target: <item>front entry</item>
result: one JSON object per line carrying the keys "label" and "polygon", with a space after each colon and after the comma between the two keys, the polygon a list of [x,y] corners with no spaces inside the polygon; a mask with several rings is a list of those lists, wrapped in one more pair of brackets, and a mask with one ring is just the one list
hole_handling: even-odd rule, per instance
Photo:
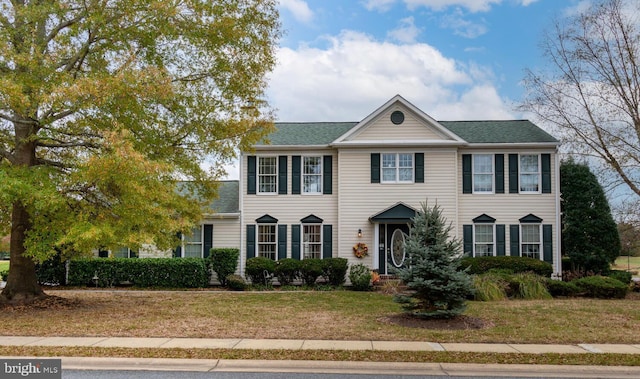
{"label": "front entry", "polygon": [[409,234],[409,228],[408,224],[382,224],[378,224],[379,268],[380,275],[390,275],[394,273],[393,268],[403,267],[407,259],[405,251],[405,240]]}

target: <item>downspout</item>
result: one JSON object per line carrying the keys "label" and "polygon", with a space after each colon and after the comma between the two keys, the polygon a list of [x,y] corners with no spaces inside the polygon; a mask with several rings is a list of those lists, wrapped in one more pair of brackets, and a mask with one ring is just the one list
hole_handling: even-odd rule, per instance
{"label": "downspout", "polygon": [[243,230],[244,224],[244,208],[243,206],[244,192],[243,165],[244,153],[240,151],[239,168],[239,207],[240,217],[239,216],[240,223],[239,227],[240,235],[240,244],[239,248],[240,254],[239,261],[239,275],[243,277],[245,262],[246,253],[245,236],[246,231]]}
{"label": "downspout", "polygon": [[554,265],[555,269],[554,275],[552,275],[552,279],[562,280],[561,234],[562,227],[561,222],[561,203],[560,180],[560,161],[558,147],[556,147],[555,156],[555,172],[556,178],[555,182],[556,218],[556,261]]}

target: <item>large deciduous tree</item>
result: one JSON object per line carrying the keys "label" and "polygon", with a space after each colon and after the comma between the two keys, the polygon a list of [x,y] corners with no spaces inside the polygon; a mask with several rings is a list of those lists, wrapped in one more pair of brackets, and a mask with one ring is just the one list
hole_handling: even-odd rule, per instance
{"label": "large deciduous tree", "polygon": [[[148,242],[165,249],[175,243],[176,231],[186,230],[201,217],[201,206],[215,195],[215,178],[222,172],[220,166],[234,157],[237,147],[245,148],[261,138],[271,125],[271,112],[263,99],[266,75],[274,66],[274,52],[280,33],[276,0],[0,0],[0,224],[10,235],[11,271],[0,301],[27,302],[44,295],[36,280],[34,264],[56,254],[67,255],[90,252],[92,248],[123,246],[137,247]],[[177,180],[189,180],[193,185],[179,189]],[[214,169],[202,169],[206,159]]]}
{"label": "large deciduous tree", "polygon": [[522,108],[532,112],[545,124],[554,127],[563,138],[564,145],[576,152],[597,158],[617,178],[616,182],[627,187],[640,197],[640,81],[640,2],[633,0],[598,0],[582,11],[558,20],[543,38],[542,49],[548,63],[544,70],[529,71],[525,79],[528,95]]}

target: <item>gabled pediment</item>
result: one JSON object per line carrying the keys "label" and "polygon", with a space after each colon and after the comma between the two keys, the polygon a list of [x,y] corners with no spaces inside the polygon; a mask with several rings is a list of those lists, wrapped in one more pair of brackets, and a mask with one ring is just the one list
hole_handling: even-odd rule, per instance
{"label": "gabled pediment", "polygon": [[483,214],[477,217],[472,220],[475,223],[495,223],[496,219],[486,214]]}
{"label": "gabled pediment", "polygon": [[300,220],[302,224],[303,223],[323,223],[323,219],[320,218],[312,214],[310,214],[310,215]]}
{"label": "gabled pediment", "polygon": [[543,219],[539,217],[532,214],[529,214],[519,219],[520,223],[540,223],[544,220]]}
{"label": "gabled pediment", "polygon": [[364,145],[371,144],[384,145],[401,144],[405,145],[412,144],[460,145],[466,142],[398,94],[389,101],[372,113],[343,135],[334,141],[333,145]]}
{"label": "gabled pediment", "polygon": [[278,221],[277,219],[267,214],[264,215],[256,219],[256,223],[277,223]]}
{"label": "gabled pediment", "polygon": [[413,208],[401,202],[400,202],[388,208],[377,213],[369,218],[370,221],[376,223],[410,223],[415,216],[417,211]]}

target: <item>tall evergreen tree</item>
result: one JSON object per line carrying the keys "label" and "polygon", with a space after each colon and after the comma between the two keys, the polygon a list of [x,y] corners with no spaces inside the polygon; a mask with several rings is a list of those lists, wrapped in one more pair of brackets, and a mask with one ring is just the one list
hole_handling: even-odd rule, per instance
{"label": "tall evergreen tree", "polygon": [[405,268],[399,269],[397,275],[407,286],[410,293],[396,296],[394,300],[401,304],[406,313],[418,318],[451,318],[462,313],[466,308],[466,300],[473,290],[471,278],[466,272],[458,270],[462,256],[460,252],[460,241],[449,236],[452,228],[443,216],[441,210],[437,204],[430,208],[423,202],[421,212],[416,213],[410,235],[406,240],[405,249],[410,261]]}
{"label": "tall evergreen tree", "polygon": [[611,210],[603,190],[596,177],[586,164],[575,163],[572,159],[562,163],[560,167],[560,182],[562,198],[561,208],[562,212],[562,254],[569,258],[573,269],[579,269],[596,273],[608,272],[610,266],[621,253],[621,244],[617,226],[611,214]]}

